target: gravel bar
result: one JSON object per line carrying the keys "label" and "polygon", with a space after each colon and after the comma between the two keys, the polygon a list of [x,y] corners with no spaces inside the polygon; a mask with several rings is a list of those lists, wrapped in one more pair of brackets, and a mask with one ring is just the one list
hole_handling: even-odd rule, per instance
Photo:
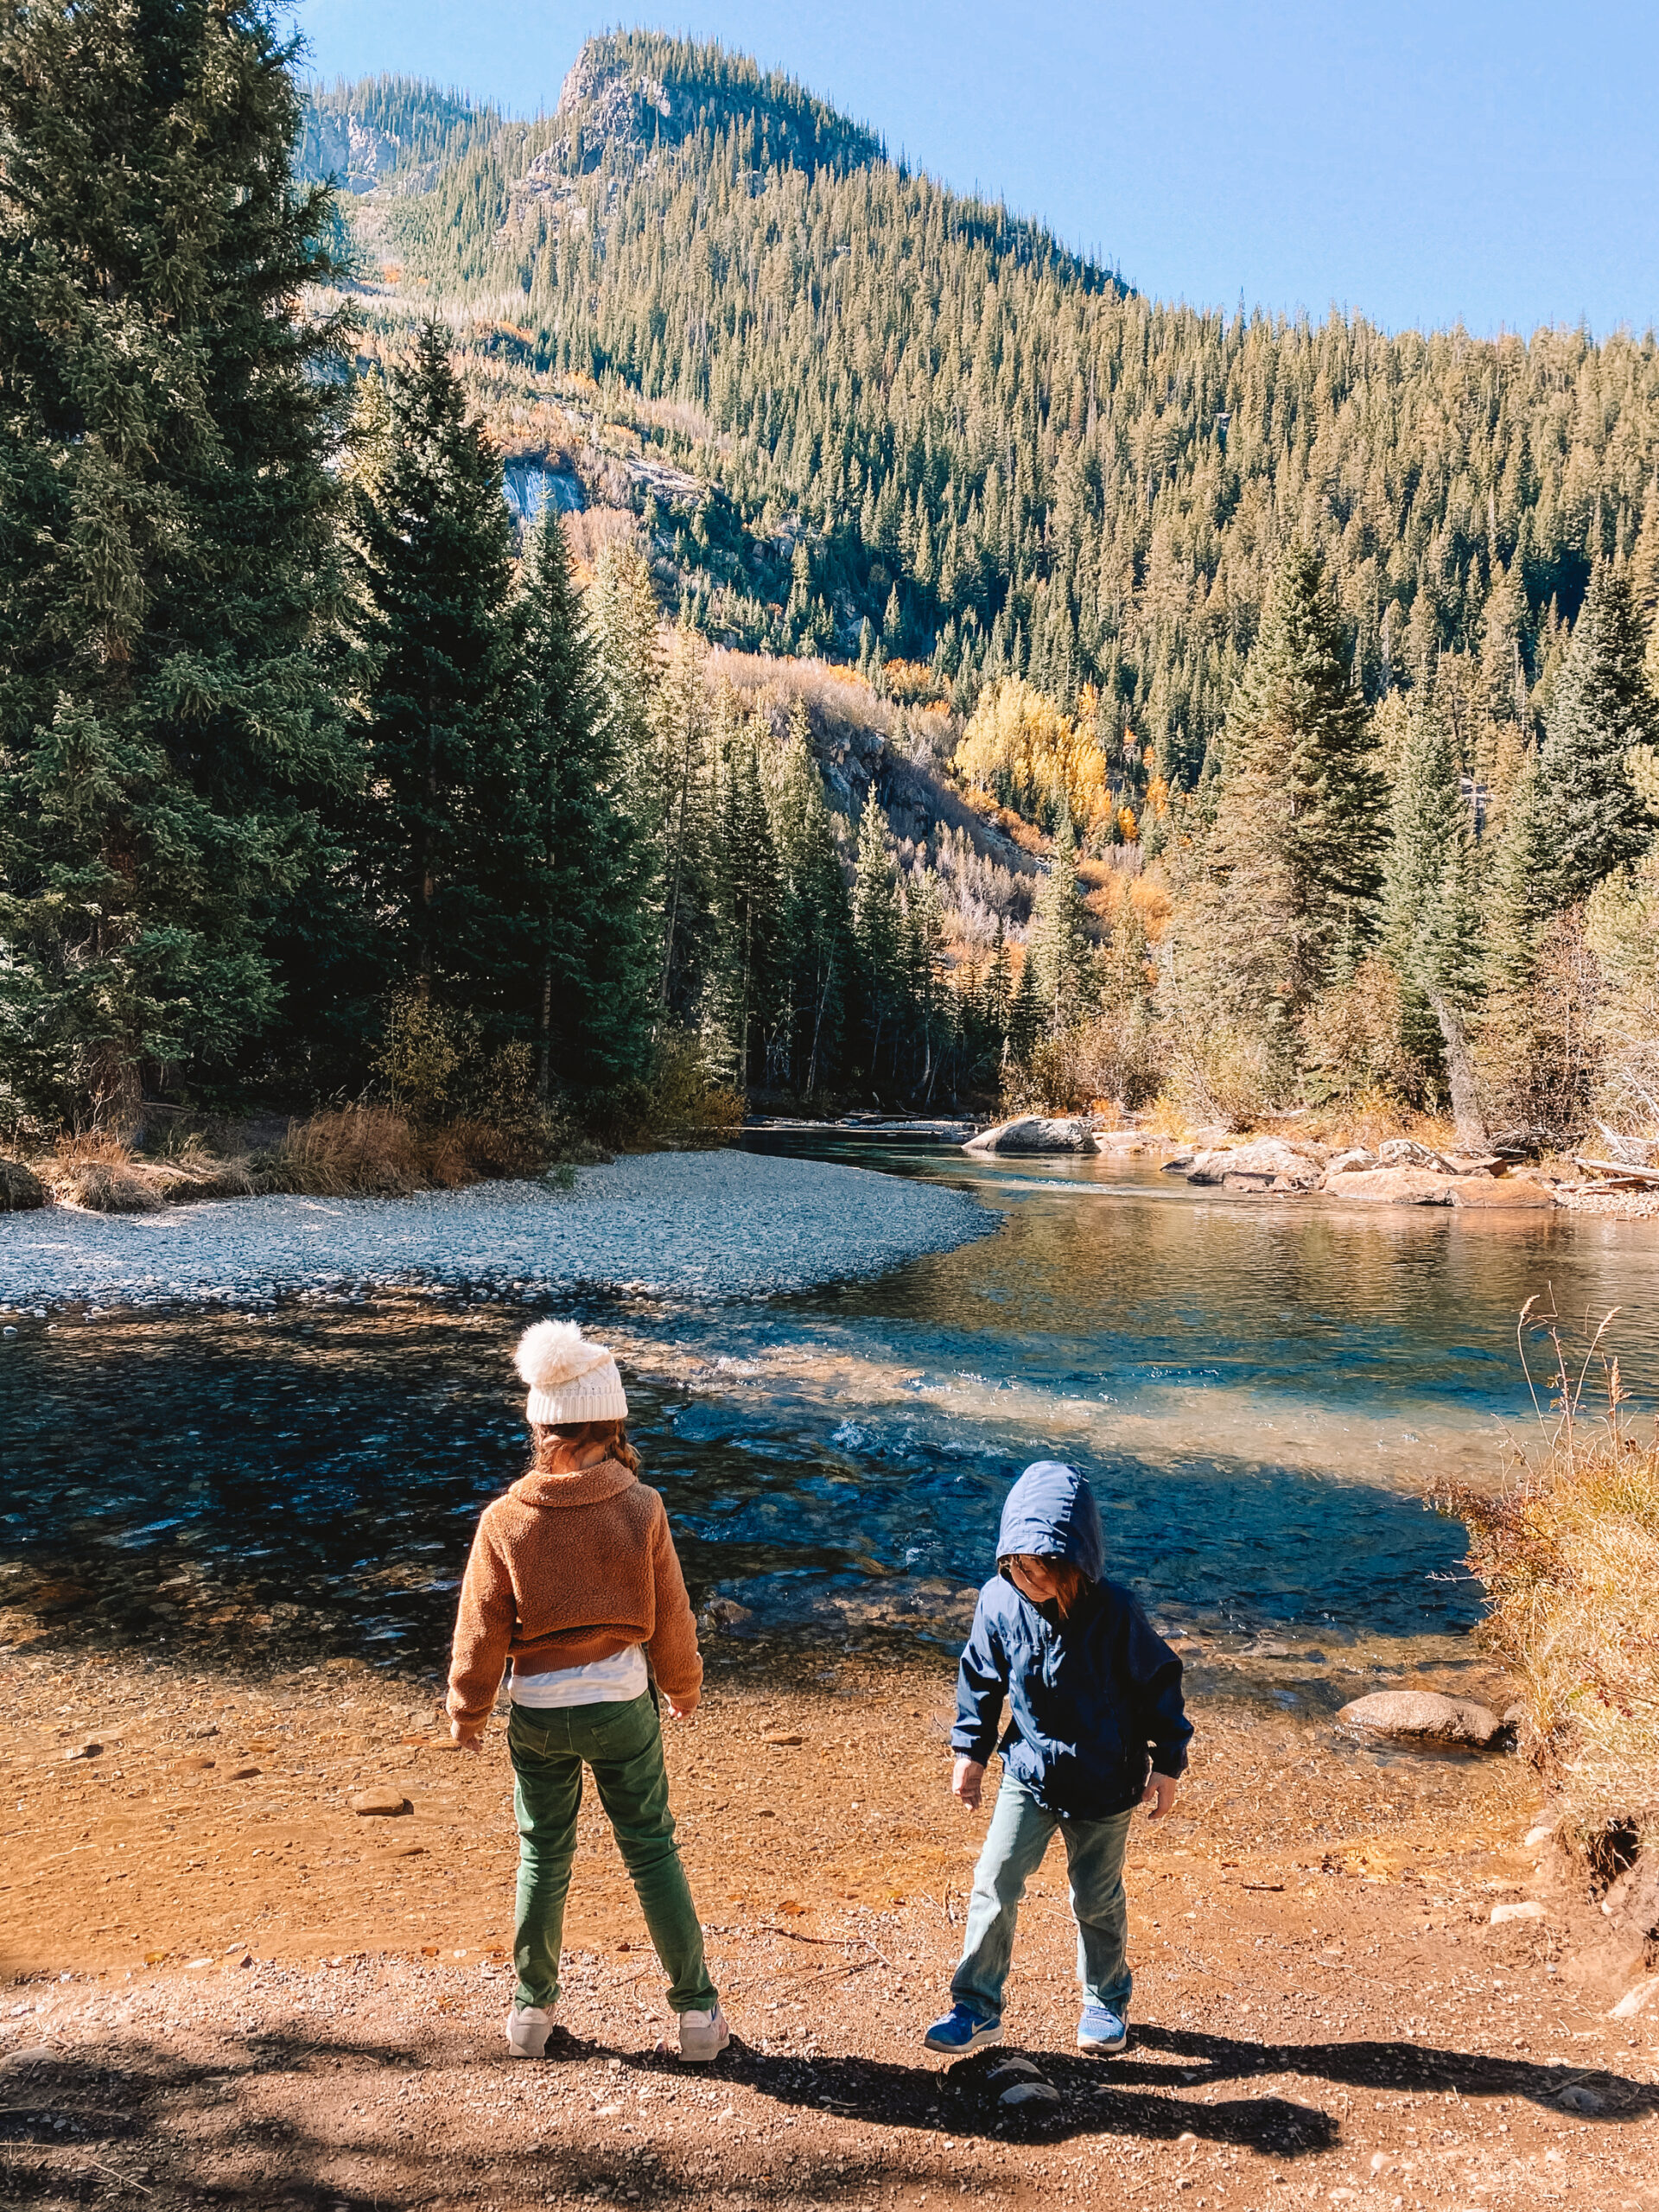
{"label": "gravel bar", "polygon": [[466,1284],[474,1288],[624,1287],[706,1300],[759,1296],[886,1270],[920,1254],[951,1249],[994,1230],[998,1217],[958,1191],[847,1166],[723,1151],[639,1155],[578,1172],[575,1189],[562,1193],[530,1182],[495,1183],[397,1199],[281,1196],[181,1205],[157,1214],[111,1217],[62,1207],[0,1217],[0,1303],[25,1306],[45,1300],[261,1300],[290,1291],[391,1283]]}

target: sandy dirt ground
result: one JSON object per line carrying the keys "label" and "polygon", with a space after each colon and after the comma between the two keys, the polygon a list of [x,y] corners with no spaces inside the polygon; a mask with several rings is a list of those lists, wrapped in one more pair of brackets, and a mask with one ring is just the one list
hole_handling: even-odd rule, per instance
{"label": "sandy dirt ground", "polygon": [[[1167,1822],[1136,1825],[1128,1873],[1136,1986],[1129,2051],[1103,2063],[1075,2054],[1074,1940],[1057,1849],[1024,1907],[1007,2028],[1061,2094],[1046,2117],[1003,2114],[985,2092],[982,2062],[944,2070],[919,2045],[943,2001],[982,1826],[946,1797],[951,1672],[945,1655],[716,1644],[702,1710],[669,1737],[682,1839],[737,2043],[712,2069],[683,2068],[656,2048],[669,2027],[660,1976],[607,1832],[588,1807],[569,1923],[561,2025],[543,2062],[505,2057],[514,1839],[501,1730],[476,1759],[448,1749],[423,1690],[356,1662],[233,1648],[216,1658],[95,1649],[71,1624],[1,1611],[0,2202],[351,2212],[422,2206],[697,2205],[723,2212],[924,2207],[969,2197],[1010,2207],[1574,2206],[1610,2212],[1659,2205],[1659,2016],[1611,2019],[1609,1994],[1574,1981],[1557,1915],[1492,1925],[1492,1905],[1548,1889],[1523,1847],[1537,1793],[1518,1759],[1376,1757],[1306,1717],[1280,1716],[1198,1654],[1190,1686],[1199,1731],[1190,1785]],[[372,1789],[408,1806],[402,1814],[356,1815],[349,1798]]]}

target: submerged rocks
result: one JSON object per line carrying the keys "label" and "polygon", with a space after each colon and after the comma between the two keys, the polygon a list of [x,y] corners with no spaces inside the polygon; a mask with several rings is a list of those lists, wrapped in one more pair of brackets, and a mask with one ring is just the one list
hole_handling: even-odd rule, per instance
{"label": "submerged rocks", "polygon": [[0,1212],[29,1211],[43,1207],[48,1203],[48,1195],[45,1186],[31,1170],[19,1161],[0,1157]]}
{"label": "submerged rocks", "polygon": [[1474,1700],[1420,1689],[1372,1693],[1342,1707],[1336,1718],[1348,1725],[1407,1741],[1484,1748],[1499,1734],[1503,1726],[1495,1713]]}
{"label": "submerged rocks", "polygon": [[963,1150],[1007,1154],[1091,1154],[1096,1149],[1090,1122],[1084,1117],[1053,1118],[1029,1116],[1016,1117],[981,1133],[963,1145]]}
{"label": "submerged rocks", "polygon": [[1311,1147],[1269,1136],[1231,1147],[1198,1152],[1183,1170],[1189,1182],[1238,1190],[1297,1192],[1318,1189],[1325,1172],[1323,1154]]}

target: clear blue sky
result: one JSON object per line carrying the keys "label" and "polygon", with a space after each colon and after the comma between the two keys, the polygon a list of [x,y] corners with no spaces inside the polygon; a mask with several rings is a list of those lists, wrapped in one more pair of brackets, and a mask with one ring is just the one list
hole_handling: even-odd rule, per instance
{"label": "clear blue sky", "polygon": [[[1586,320],[1597,333],[1659,321],[1659,9],[1649,0],[1586,0],[1575,9],[1492,0],[1129,0],[1001,8],[977,0],[713,0],[681,15],[611,18],[712,37],[791,73],[948,184],[982,188],[1118,264],[1128,283],[1158,298],[1321,313],[1335,301],[1394,327],[1463,321],[1476,333]],[[299,0],[295,13],[323,77],[397,71],[449,82],[525,114],[550,105],[582,40],[608,20],[569,0]]]}

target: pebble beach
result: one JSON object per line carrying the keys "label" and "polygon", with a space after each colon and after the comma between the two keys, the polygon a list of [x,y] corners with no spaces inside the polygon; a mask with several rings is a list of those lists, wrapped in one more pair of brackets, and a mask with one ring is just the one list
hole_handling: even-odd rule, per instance
{"label": "pebble beach", "polygon": [[696,1299],[751,1298],[877,1272],[990,1232],[999,1217],[961,1192],[837,1164],[722,1152],[648,1154],[580,1171],[570,1192],[518,1180],[394,1199],[285,1196],[202,1202],[149,1215],[106,1216],[60,1206],[0,1217],[0,1306],[67,1300],[253,1299],[356,1284],[461,1283],[489,1291],[620,1287]]}

